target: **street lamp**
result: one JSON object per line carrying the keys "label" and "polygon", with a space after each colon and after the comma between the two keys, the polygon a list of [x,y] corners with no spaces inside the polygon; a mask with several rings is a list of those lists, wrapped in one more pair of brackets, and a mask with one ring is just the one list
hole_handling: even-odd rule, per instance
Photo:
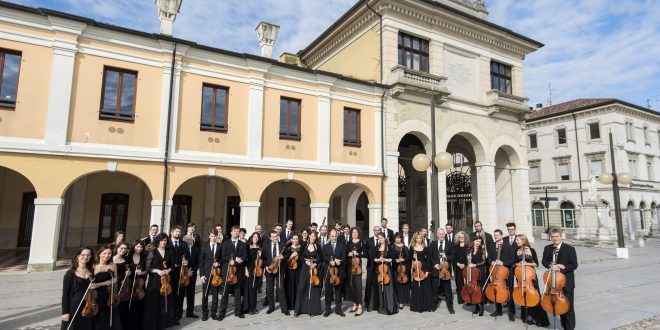
{"label": "street lamp", "polygon": [[432,209],[432,224],[435,224],[439,217],[437,186],[437,171],[449,170],[453,164],[451,153],[444,152],[440,152],[433,157],[433,162],[436,167],[431,167],[431,158],[424,153],[417,154],[412,160],[412,165],[415,170],[422,172],[426,172],[430,167],[432,168],[431,179],[432,199],[431,203]]}

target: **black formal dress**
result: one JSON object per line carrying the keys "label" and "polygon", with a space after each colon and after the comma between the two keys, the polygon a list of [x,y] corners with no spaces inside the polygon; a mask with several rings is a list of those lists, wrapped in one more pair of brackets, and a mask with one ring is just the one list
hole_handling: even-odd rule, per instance
{"label": "black formal dress", "polygon": [[[431,280],[428,275],[424,280],[418,281],[411,279],[411,295],[410,310],[414,312],[426,312],[435,310],[434,299],[434,292],[431,287]],[[430,272],[431,264],[431,257],[427,247],[420,251],[417,251],[412,247],[409,254],[410,263],[415,261],[415,254],[417,260],[421,262],[422,266],[422,270],[428,274]]]}
{"label": "black formal dress", "polygon": [[[364,303],[363,295],[362,274],[358,275],[353,275],[352,268],[353,257],[348,257],[347,262],[351,264],[347,266],[347,285],[348,291],[344,299],[354,302],[357,305],[363,305]],[[363,241],[353,242],[351,239],[348,243],[348,253],[355,251],[358,253],[357,259],[360,264],[360,269],[362,269],[362,258],[366,256],[366,245]]]}
{"label": "black formal dress", "polygon": [[[410,262],[408,258],[409,252],[408,248],[403,245],[399,247],[395,245],[397,244],[391,246],[391,251],[393,274],[395,278],[394,284],[396,297],[399,304],[403,304],[408,305],[410,304]],[[408,277],[408,281],[405,283],[399,283],[396,279],[398,276],[398,269],[401,263],[404,265],[406,270],[406,276]],[[399,263],[395,261],[400,258],[404,258],[404,262]]]}
{"label": "black formal dress", "polygon": [[[469,256],[472,264],[479,268],[480,273],[480,277],[478,283],[480,288],[484,287],[484,285],[488,277],[487,264],[487,257],[481,250],[474,253],[470,253]],[[484,305],[486,299],[484,294],[482,294],[482,301],[478,304],[478,308],[474,311],[483,311]]]}
{"label": "black formal dress", "polygon": [[[539,327],[546,327],[550,325],[549,320],[547,313],[543,310],[540,304],[536,305],[536,306],[528,308],[521,308],[521,317],[524,322],[529,318]],[[521,254],[516,254],[516,263],[521,262],[524,258],[526,263],[534,263],[539,266],[538,258],[535,249],[530,248],[532,255],[530,256],[523,253]],[[535,288],[540,294],[540,291],[538,282],[539,276],[532,282]]]}
{"label": "black formal dress", "polygon": [[[142,329],[144,312],[145,298],[138,300],[134,297],[131,299],[129,298],[128,320],[127,329],[132,330],[138,330]],[[139,260],[135,262],[132,255],[126,258],[129,267],[131,271],[131,280],[137,280],[138,278],[144,280],[143,284],[146,283],[147,276],[146,273],[146,261],[147,257],[145,252],[139,255]],[[138,266],[145,275],[134,276]],[[142,290],[146,289],[143,285]],[[134,281],[131,283],[134,285]]]}
{"label": "black formal dress", "polygon": [[[97,287],[97,303],[99,306],[99,311],[94,329],[101,330],[109,329],[118,330],[123,330],[119,313],[117,306],[108,307],[108,302],[110,298],[110,294],[108,289],[112,285]],[[98,283],[104,282],[112,279],[112,275],[110,270],[95,274],[95,282]],[[112,326],[110,326],[110,319],[112,319]],[[114,286],[118,285],[116,282]]]}
{"label": "black formal dress", "polygon": [[330,313],[333,300],[335,304],[335,313],[341,313],[342,302],[341,291],[341,283],[346,280],[345,275],[345,270],[347,259],[347,254],[346,245],[340,242],[336,242],[333,248],[333,243],[326,244],[323,248],[323,260],[326,273],[331,267],[330,261],[339,260],[339,265],[334,265],[337,269],[340,280],[340,284],[335,286],[330,284],[330,275],[327,276],[324,284],[325,286],[325,309],[326,313]]}
{"label": "black formal dress", "polygon": [[68,328],[70,322],[74,322],[69,329],[82,330],[94,329],[95,325],[96,317],[83,317],[81,313],[85,305],[83,298],[90,283],[90,280],[77,276],[75,270],[68,270],[65,274],[63,280],[62,305],[62,315],[69,314],[69,322],[62,322],[61,327],[63,330]]}
{"label": "black formal dress", "polygon": [[[127,300],[121,302],[116,308],[119,313],[120,321],[123,329],[127,329],[128,324],[128,309],[129,301]],[[118,277],[117,285],[119,290],[124,282],[124,280],[126,277],[126,271],[129,267],[127,257],[125,257],[125,261],[121,263],[115,263],[117,269]],[[127,283],[123,285],[129,285]]]}
{"label": "black formal dress", "polygon": [[255,278],[255,269],[257,260],[262,260],[262,271],[266,271],[263,268],[267,266],[263,260],[263,254],[260,255],[261,247],[250,247],[248,253],[247,267],[249,272],[249,276],[246,280],[242,305],[242,309],[244,313],[257,311],[257,292],[262,287],[263,279],[263,275]]}
{"label": "black formal dress", "polygon": [[457,242],[454,246],[453,250],[454,259],[452,263],[454,270],[454,278],[456,287],[456,291],[457,299],[458,304],[464,304],[463,297],[462,299],[461,292],[464,284],[463,281],[462,270],[457,264],[459,263],[467,266],[467,245],[461,246]]}
{"label": "black formal dress", "polygon": [[[398,313],[398,303],[396,297],[394,286],[395,280],[391,262],[378,262],[374,260],[373,264],[374,270],[374,281],[372,282],[371,293],[371,298],[367,307],[367,311],[377,311],[381,314],[390,315]],[[384,281],[377,281],[380,274],[378,270],[379,266],[383,266],[383,265],[387,267],[387,274],[390,279],[389,283],[385,284]],[[386,258],[391,258],[391,254],[390,251],[378,251],[376,260],[381,257]]]}
{"label": "black formal dress", "polygon": [[[295,247],[291,246],[288,249],[286,263],[285,284],[285,292],[287,307],[288,311],[294,309],[295,305],[295,300],[297,297],[296,293],[297,289],[303,262],[302,255],[301,257],[302,251],[301,245],[294,248]],[[291,267],[292,263],[290,255],[295,251],[298,253],[298,260],[295,262],[296,266],[296,270]]]}
{"label": "black formal dress", "polygon": [[[310,286],[310,268],[304,261],[300,273],[300,277],[296,294],[297,296],[295,301],[294,312],[296,314],[320,315],[322,313],[321,298],[321,293],[322,283],[316,286]],[[315,245],[312,252],[306,247],[302,252],[302,257],[306,260],[312,259],[317,265],[318,269],[321,265],[321,256],[318,245]],[[319,277],[321,283],[324,278]],[[316,273],[320,276],[320,271]]]}
{"label": "black formal dress", "polygon": [[237,316],[242,315],[241,292],[245,279],[245,270],[246,262],[248,259],[248,249],[247,244],[237,239],[236,241],[229,239],[222,243],[222,275],[223,279],[227,279],[227,272],[230,261],[239,258],[244,262],[241,263],[235,262],[237,282],[236,284],[227,284],[225,280],[223,289],[224,293],[221,298],[219,316],[221,319],[225,317],[228,304],[228,298],[230,294],[234,294],[234,314]]}
{"label": "black formal dress", "polygon": [[566,277],[566,284],[563,290],[566,297],[569,301],[569,311],[565,314],[561,316],[561,324],[563,328],[571,330],[575,328],[576,322],[574,308],[574,294],[575,286],[574,271],[578,266],[578,261],[575,248],[565,243],[561,243],[557,249],[554,248],[552,244],[545,246],[543,253],[542,263],[544,267],[549,268],[551,267],[554,259],[556,264],[564,265],[565,268],[561,271]]}
{"label": "black formal dress", "polygon": [[365,241],[366,247],[365,255],[367,259],[367,263],[366,267],[367,273],[365,287],[364,301],[365,305],[369,304],[372,283],[374,279],[374,272],[373,261],[376,256],[378,241],[377,237],[372,236]]}
{"label": "black formal dress", "polygon": [[[171,268],[174,263],[174,257],[171,249],[166,249],[164,255],[161,255],[157,248],[148,253],[146,264],[148,274],[148,278],[145,299],[143,330],[165,329],[172,326],[174,314],[173,298],[172,294],[165,296],[160,296],[161,281],[161,277],[151,271],[156,269],[161,270]],[[167,267],[162,264],[165,262]]]}

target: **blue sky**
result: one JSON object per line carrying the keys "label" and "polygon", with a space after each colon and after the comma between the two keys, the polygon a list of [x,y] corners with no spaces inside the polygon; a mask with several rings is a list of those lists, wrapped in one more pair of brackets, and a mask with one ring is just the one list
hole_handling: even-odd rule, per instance
{"label": "blue sky", "polygon": [[[525,96],[530,97],[530,104],[542,103],[547,106],[549,97],[549,84],[552,84],[552,104],[579,98],[608,97],[620,99],[646,107],[648,98],[653,110],[660,111],[660,7],[656,0],[489,0],[486,4],[490,12],[488,20],[544,43],[545,47],[527,57],[525,64]],[[254,29],[261,19],[282,26],[273,52],[276,57],[283,51],[296,52],[303,48],[354,4],[355,0],[184,0],[181,12],[174,25],[174,36],[203,44],[240,52],[259,54],[259,48]],[[158,32],[159,24],[153,0],[9,0],[15,3],[58,10],[92,18],[99,21],[150,32]]]}

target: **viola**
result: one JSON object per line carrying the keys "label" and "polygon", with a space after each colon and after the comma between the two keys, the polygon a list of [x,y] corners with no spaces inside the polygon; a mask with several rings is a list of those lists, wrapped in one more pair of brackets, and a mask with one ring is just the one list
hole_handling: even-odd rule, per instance
{"label": "viola", "polygon": [[[409,279],[407,273],[406,264],[405,266],[405,261],[400,263],[397,267],[397,282],[401,284],[405,284],[408,283]],[[403,258],[402,257],[403,247],[402,247],[400,252],[399,259]]]}
{"label": "viola", "polygon": [[[225,281],[226,284],[231,285],[236,284],[237,282],[236,270],[236,266],[234,265],[229,264],[227,267],[227,271]],[[234,260],[234,256],[232,255],[231,254],[230,260]]]}
{"label": "viola", "polygon": [[189,269],[187,265],[187,261],[183,255],[182,258],[182,266],[180,272],[179,287],[187,287],[190,283],[190,278],[189,280],[188,273]]}
{"label": "viola", "polygon": [[478,267],[470,267],[471,263],[471,257],[468,253],[468,265],[463,268],[462,274],[464,281],[464,285],[461,291],[461,296],[466,303],[471,304],[475,304],[483,302],[483,297],[481,289],[478,283],[481,273]]}
{"label": "viola", "polygon": [[355,253],[351,261],[351,271],[352,275],[361,275],[362,273],[361,261],[359,256],[358,256],[355,247],[353,250],[354,254]]}
{"label": "viola", "polygon": [[[509,271],[507,267],[498,264],[490,267],[490,280],[489,284],[485,287],[485,294],[489,301],[496,303],[504,303],[508,302],[510,298],[510,294],[506,282],[509,275]],[[497,244],[497,257],[496,261],[499,261],[501,256],[502,244]]]}
{"label": "viola", "polygon": [[413,279],[418,282],[418,285],[421,286],[421,281],[426,279],[428,275],[428,273],[423,270],[422,267],[422,263],[421,261],[417,259],[417,251],[415,251],[413,255],[414,260],[411,265]]}
{"label": "viola", "polygon": [[[377,272],[378,272],[377,276],[377,280],[381,285],[382,286],[390,284],[389,268],[387,264],[383,261],[381,261],[377,268]],[[384,257],[382,253],[381,254],[381,258],[383,258]]]}
{"label": "viola", "polygon": [[[331,266],[328,270],[329,283],[334,286],[335,286],[339,285],[341,281],[340,282],[339,272],[338,268],[335,266]],[[334,259],[335,258],[331,259],[334,260]]]}
{"label": "viola", "polygon": [[[439,274],[439,278],[442,280],[450,280],[451,278],[451,274],[449,270],[449,263],[446,258],[441,256],[439,259],[440,260],[439,267],[440,265]],[[444,250],[441,252],[444,253]]]}
{"label": "viola", "polygon": [[540,300],[540,295],[533,285],[533,282],[536,278],[536,273],[534,267],[530,266],[525,262],[524,251],[524,247],[520,247],[523,254],[523,258],[520,264],[516,266],[514,274],[517,281],[517,285],[513,291],[513,297],[515,302],[522,307],[533,307],[539,304]]}
{"label": "viola", "polygon": [[[144,287],[145,281],[143,278],[136,275],[135,279],[133,282],[132,291],[133,289],[132,298],[132,299],[139,300],[143,299],[145,295]],[[141,270],[141,267],[138,265],[135,270]]]}
{"label": "viola", "polygon": [[[566,278],[564,274],[559,271],[552,270],[552,267],[543,274],[543,280],[546,285],[540,302],[543,310],[554,315],[563,315],[567,313],[570,307],[570,303],[564,294],[563,289],[566,284]],[[556,258],[554,258],[552,265],[553,267],[556,263]],[[558,252],[554,252],[555,256]]]}
{"label": "viola", "polygon": [[[211,286],[218,287],[222,285],[223,284],[223,280],[221,274],[221,268],[219,267],[213,267],[211,271]],[[218,258],[214,258],[214,263],[216,263]]]}
{"label": "viola", "polygon": [[262,277],[263,275],[264,266],[263,264],[263,260],[261,257],[261,249],[259,249],[257,253],[257,258],[255,261],[254,277]]}
{"label": "viola", "polygon": [[[85,297],[85,304],[80,314],[84,317],[92,317],[97,315],[99,311],[99,307],[97,303],[97,293],[95,289],[89,289]],[[93,282],[93,277],[90,281],[90,286]]]}
{"label": "viola", "polygon": [[272,274],[277,274],[279,271],[281,260],[280,258],[274,258],[273,262],[267,267],[269,272]]}
{"label": "viola", "polygon": [[[297,255],[289,259],[288,264],[289,269],[295,270],[298,269],[298,264],[299,256]],[[297,252],[299,250],[297,249],[292,248],[292,250]]]}
{"label": "viola", "polygon": [[[172,292],[172,288],[170,284],[170,275],[168,274],[164,274],[166,275],[161,276],[160,281],[161,282],[160,293],[161,296],[167,296],[171,294]],[[166,261],[163,261],[162,266],[163,264],[163,270],[167,269],[167,265]]]}
{"label": "viola", "polygon": [[[320,279],[318,275],[318,271],[316,267],[310,267],[310,271],[309,269],[310,275],[310,285],[315,287],[320,285]],[[313,263],[314,263],[314,260],[308,260]]]}

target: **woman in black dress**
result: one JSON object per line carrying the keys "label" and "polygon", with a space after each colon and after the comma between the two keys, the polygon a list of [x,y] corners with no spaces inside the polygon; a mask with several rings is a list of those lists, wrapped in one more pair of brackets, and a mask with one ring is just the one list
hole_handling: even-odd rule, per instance
{"label": "woman in black dress", "polygon": [[[122,240],[121,242],[117,243],[113,252],[113,262],[116,266],[118,279],[117,286],[119,287],[118,291],[120,291],[125,285],[128,290],[128,283],[131,278],[131,271],[126,259],[129,249],[128,244]],[[129,300],[125,299],[120,302],[117,308],[119,312],[120,320],[123,329],[127,329],[128,313],[128,308]]]}
{"label": "woman in black dress", "polygon": [[[421,263],[421,268],[420,272],[427,274],[423,280],[418,281],[411,277],[411,293],[410,310],[414,312],[426,312],[433,311],[435,307],[433,296],[434,292],[431,288],[431,280],[429,276],[431,259],[431,256],[426,246],[425,239],[422,231],[418,231],[413,237],[410,245],[409,254],[409,262],[420,261]],[[413,271],[411,264],[411,271]]]}
{"label": "woman in black dress", "polygon": [[310,230],[309,229],[305,229],[301,231],[300,236],[300,244],[302,249],[304,250],[308,242],[309,234]]}
{"label": "woman in black dress", "polygon": [[[308,243],[302,253],[302,258],[304,262],[301,269],[294,312],[294,316],[297,317],[301,314],[307,314],[311,316],[321,315],[323,311],[321,305],[321,288],[322,284],[316,285],[310,285],[310,269],[314,268],[318,270],[317,276],[321,277],[320,266],[321,254],[319,245],[316,243],[318,234],[314,231],[310,231]],[[324,281],[320,277],[319,282]]]}
{"label": "woman in black dress", "polygon": [[89,294],[87,290],[92,279],[93,269],[93,251],[87,247],[81,247],[72,260],[70,269],[65,273],[63,281],[61,329],[85,330],[94,328],[95,316],[85,317],[82,316],[82,311],[84,307],[84,297],[86,293]]}
{"label": "woman in black dress", "polygon": [[[479,287],[482,288],[486,282],[488,277],[487,265],[486,262],[488,258],[487,251],[483,244],[483,238],[477,235],[472,242],[468,250],[468,267],[478,267],[480,272]],[[479,316],[483,316],[484,311],[484,307],[485,295],[482,295],[482,300],[480,303],[476,304],[474,309],[473,314],[479,313]]]}
{"label": "woman in black dress", "polygon": [[[535,249],[532,249],[526,236],[521,234],[517,236],[516,241],[519,250],[514,252],[516,257],[516,264],[520,264],[524,258],[526,266],[531,266],[535,268],[539,266],[538,258]],[[539,327],[547,327],[550,325],[548,315],[542,308],[540,304],[536,305],[536,306],[528,308],[521,308],[521,318],[523,322],[532,325],[536,325]],[[535,288],[539,293],[539,286],[538,282],[539,276],[532,282]]]}
{"label": "woman in black dress", "polygon": [[364,302],[363,297],[362,272],[358,275],[353,273],[352,268],[353,260],[359,263],[360,270],[362,270],[362,258],[366,256],[366,244],[362,241],[361,234],[361,230],[354,226],[350,231],[350,239],[347,246],[348,256],[347,262],[348,274],[348,285],[349,291],[345,299],[348,300],[353,301],[354,305],[349,311],[350,313],[356,312],[355,316],[359,316],[363,314],[363,308]]}
{"label": "woman in black dress", "polygon": [[[116,265],[112,261],[112,251],[110,246],[105,246],[98,251],[97,258],[97,262],[94,267],[94,284],[90,285],[97,291],[97,302],[99,306],[99,312],[96,324],[94,328],[98,330],[105,329],[122,329],[121,321],[119,316],[119,312],[117,308],[118,302],[115,297],[111,297],[113,291],[118,293],[118,280],[116,274],[118,274]],[[112,303],[110,307],[110,302]]]}
{"label": "woman in black dress", "polygon": [[137,288],[136,283],[140,281],[142,285],[141,289],[144,291],[144,285],[147,276],[146,269],[146,256],[144,243],[140,240],[136,240],[130,254],[127,258],[128,266],[131,272],[131,296],[128,301],[128,320],[127,329],[132,330],[138,330],[142,329],[143,322],[144,302],[144,296],[139,300],[135,293]]}
{"label": "woman in black dress", "polygon": [[248,239],[249,247],[247,265],[248,276],[245,285],[244,298],[243,296],[242,308],[244,313],[248,313],[252,315],[257,314],[257,293],[261,288],[263,280],[263,274],[260,276],[255,278],[255,272],[257,261],[262,259],[262,265],[261,269],[263,273],[264,264],[263,263],[264,258],[262,248],[261,235],[255,231]]}
{"label": "woman in black dress", "polygon": [[410,305],[410,264],[408,260],[409,250],[404,244],[400,233],[396,233],[394,236],[394,242],[391,249],[391,257],[393,260],[392,266],[395,279],[398,277],[398,269],[400,265],[404,265],[406,272],[407,280],[405,283],[401,283],[397,280],[394,281],[395,292],[400,310],[406,305]]}
{"label": "woman in black dress", "polygon": [[465,232],[461,231],[456,234],[454,242],[454,256],[452,264],[454,271],[454,277],[456,289],[456,293],[458,304],[464,304],[464,301],[461,295],[462,287],[463,289],[463,279],[462,272],[463,268],[467,265],[467,251],[470,245],[469,240],[469,236]]}
{"label": "woman in black dress", "polygon": [[164,329],[173,325],[173,318],[174,312],[173,305],[172,294],[164,296],[160,295],[161,281],[161,277],[170,274],[172,265],[174,265],[174,256],[172,251],[166,247],[168,242],[168,236],[164,233],[160,233],[155,239],[155,248],[149,252],[146,262],[146,270],[149,275],[146,292],[145,301],[143,329],[147,330]]}
{"label": "woman in black dress", "polygon": [[287,306],[287,310],[293,310],[295,307],[295,301],[297,297],[296,291],[297,291],[303,261],[301,255],[303,250],[300,244],[300,235],[296,233],[292,233],[290,236],[289,244],[286,261],[285,288],[285,293]]}
{"label": "woman in black dress", "polygon": [[[392,258],[390,257],[389,242],[382,233],[378,233],[378,245],[376,255],[373,261],[374,271],[373,269],[374,278],[372,285],[371,293],[368,307],[368,311],[376,310],[381,314],[390,315],[398,313],[398,305],[394,289],[395,278],[393,277],[392,266]],[[378,281],[379,273],[379,267],[387,268],[387,273],[383,274],[383,278],[387,275],[390,279],[389,283],[383,283],[386,281]]]}

